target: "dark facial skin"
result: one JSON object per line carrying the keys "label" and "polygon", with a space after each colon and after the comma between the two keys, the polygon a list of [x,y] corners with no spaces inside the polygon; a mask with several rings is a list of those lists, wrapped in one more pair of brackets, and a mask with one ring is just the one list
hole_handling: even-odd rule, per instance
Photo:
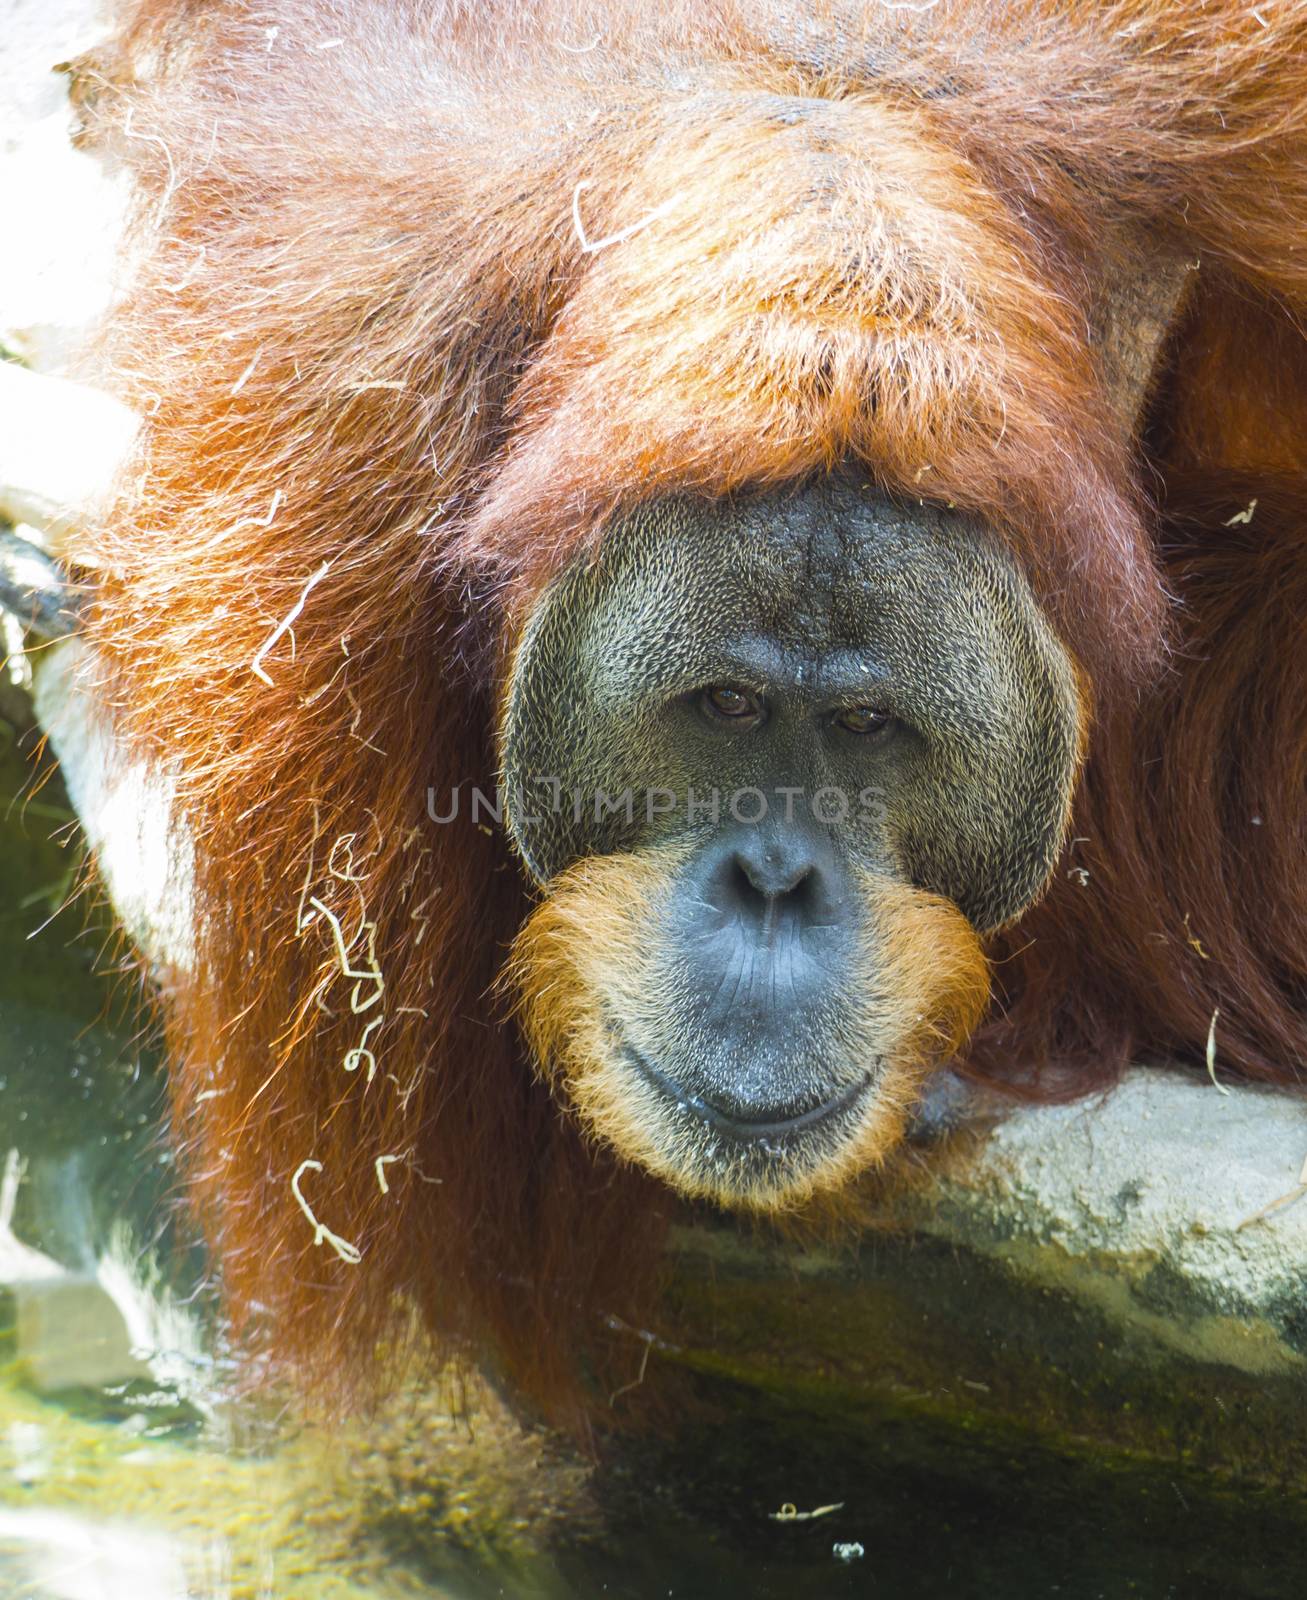
{"label": "dark facial skin", "polygon": [[664,501],[641,508],[608,531],[598,556],[567,571],[530,616],[508,685],[502,749],[511,833],[529,871],[543,885],[586,856],[655,853],[667,863],[664,885],[648,915],[657,992],[608,1017],[614,1053],[653,1096],[719,1139],[759,1149],[814,1137],[874,1090],[881,1057],[893,1044],[876,1023],[904,1000],[876,990],[883,930],[869,902],[869,883],[927,890],[952,902],[981,933],[1014,918],[1040,894],[1061,843],[1077,759],[1077,701],[1072,667],[1015,568],[977,521],[933,507],[893,505],[864,483],[834,477],[796,491],[738,502]]}

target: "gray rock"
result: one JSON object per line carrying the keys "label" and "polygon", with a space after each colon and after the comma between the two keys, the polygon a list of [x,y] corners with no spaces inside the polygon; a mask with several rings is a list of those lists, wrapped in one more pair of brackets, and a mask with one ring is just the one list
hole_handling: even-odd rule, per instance
{"label": "gray rock", "polygon": [[933,1204],[918,1222],[923,1231],[998,1259],[1032,1281],[1067,1290],[1123,1327],[1153,1338],[1179,1361],[1220,1361],[1247,1373],[1307,1373],[1307,1191],[1299,1180],[1307,1158],[1307,1103],[1245,1085],[1224,1095],[1204,1076],[1138,1069],[1116,1090],[1095,1102],[1030,1108],[996,1127],[970,1166],[940,1181]]}
{"label": "gray rock", "polygon": [[1307,1147],[1307,1105],[1297,1098],[1241,1085],[1222,1095],[1205,1074],[1141,1066],[1106,1096],[1067,1105],[1014,1108],[996,1121],[994,1102],[976,1103],[971,1124],[953,1107],[951,1133],[905,1154],[872,1195],[857,1239],[777,1241],[703,1217],[677,1233],[670,1306],[678,1344],[666,1357],[853,1430],[877,1427],[888,1409],[969,1427],[985,1426],[1073,1450],[1174,1462],[1307,1495],[1307,1198],[1297,1193]]}

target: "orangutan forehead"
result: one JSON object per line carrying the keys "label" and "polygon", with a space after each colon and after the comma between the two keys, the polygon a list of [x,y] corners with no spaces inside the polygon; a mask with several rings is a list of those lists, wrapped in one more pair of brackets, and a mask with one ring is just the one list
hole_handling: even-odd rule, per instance
{"label": "orangutan forehead", "polygon": [[637,507],[606,530],[596,561],[584,562],[582,605],[597,612],[621,611],[612,621],[645,640],[676,617],[710,621],[716,639],[766,640],[807,653],[853,651],[887,635],[924,633],[982,588],[991,592],[1020,583],[1010,562],[976,519],[958,516],[932,505],[896,505],[864,482],[838,476],[794,491],[739,499],[667,498]]}

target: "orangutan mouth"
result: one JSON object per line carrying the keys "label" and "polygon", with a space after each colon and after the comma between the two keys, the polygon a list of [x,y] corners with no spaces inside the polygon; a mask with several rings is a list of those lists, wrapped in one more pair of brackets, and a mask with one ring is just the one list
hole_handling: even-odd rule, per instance
{"label": "orangutan mouth", "polygon": [[742,1144],[766,1145],[791,1138],[852,1117],[872,1087],[876,1073],[874,1068],[864,1071],[857,1080],[825,1100],[796,1110],[778,1106],[769,1108],[759,1117],[730,1111],[680,1087],[629,1044],[623,1052],[628,1065],[678,1111],[694,1115],[719,1134]]}

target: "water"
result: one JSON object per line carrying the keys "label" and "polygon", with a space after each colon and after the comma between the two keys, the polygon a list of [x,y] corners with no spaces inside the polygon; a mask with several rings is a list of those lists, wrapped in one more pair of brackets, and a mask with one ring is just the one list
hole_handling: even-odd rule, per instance
{"label": "water", "polygon": [[[470,1426],[424,1383],[410,1387],[371,1418],[341,1427],[308,1424],[276,1396],[237,1397],[201,1255],[179,1208],[157,1069],[129,1021],[133,981],[105,931],[66,911],[29,939],[63,901],[77,851],[62,802],[54,786],[0,825],[0,1284],[0,1529],[0,1600],[394,1600],[415,1596],[597,1596],[899,1597],[1242,1600],[1298,1599],[1307,1565],[1307,1516],[1300,1491],[1222,1487],[1184,1466],[1105,1461],[1070,1440],[1060,1449],[887,1405],[858,1422],[705,1376],[695,1381],[693,1419],[673,1438],[622,1442],[596,1473],[565,1446],[522,1430],[492,1396],[482,1396]],[[21,767],[11,749],[0,755],[0,793],[16,792]]]}

